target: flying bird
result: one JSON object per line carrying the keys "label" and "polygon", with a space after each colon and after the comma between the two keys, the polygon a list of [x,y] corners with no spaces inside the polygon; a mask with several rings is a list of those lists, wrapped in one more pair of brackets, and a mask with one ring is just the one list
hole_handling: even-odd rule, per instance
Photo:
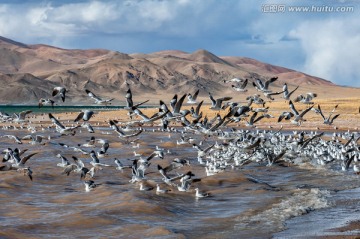
{"label": "flying bird", "polygon": [[54,100],[41,98],[38,103],[38,107],[40,108],[44,106],[45,105],[51,105],[52,108],[54,108],[54,103],[56,102],[52,101]]}
{"label": "flying bird", "polygon": [[50,119],[56,127],[56,131],[62,134],[63,135],[67,135],[72,134],[70,135],[75,135],[76,131],[77,128],[80,127],[79,125],[75,126],[67,127],[62,124],[50,113],[49,112],[49,117]]}
{"label": "flying bird", "polygon": [[212,104],[210,108],[210,109],[215,110],[221,110],[221,106],[223,101],[227,101],[232,99],[232,97],[225,97],[219,98],[215,100],[209,91],[209,97],[212,103]]}
{"label": "flying bird", "polygon": [[286,83],[284,83],[283,88],[283,98],[286,100],[290,100],[291,95],[300,87],[298,86],[293,90],[289,92],[288,89],[288,87]]}
{"label": "flying bird", "polygon": [[279,77],[273,77],[268,80],[264,82],[260,79],[256,79],[256,83],[254,82],[253,81],[253,86],[259,91],[266,92],[270,92],[270,90],[268,89],[271,83],[275,82],[278,78]]}
{"label": "flying bird", "polygon": [[314,109],[315,113],[320,114],[324,121],[323,123],[326,124],[331,125],[333,122],[340,114],[338,114],[334,115],[331,119],[332,114],[334,113],[338,106],[338,105],[335,106],[327,118],[324,115],[321,109],[320,105],[318,105],[318,109]]}
{"label": "flying bird", "polygon": [[299,114],[291,100],[289,102],[289,106],[292,111],[294,115],[294,119],[293,119],[290,121],[294,124],[300,125],[301,123],[301,121],[307,121],[303,119],[304,115],[308,112],[313,108],[313,105],[310,107],[304,110]]}
{"label": "flying bird", "polygon": [[67,91],[68,90],[64,87],[56,87],[53,89],[52,96],[54,97],[58,95],[60,95],[61,98],[64,103],[65,101],[65,95]]}
{"label": "flying bird", "polygon": [[75,122],[77,122],[82,119],[84,121],[88,121],[94,114],[94,112],[90,110],[83,110],[83,111],[79,113],[79,114],[74,121]]}
{"label": "flying bird", "polygon": [[245,89],[246,85],[247,87],[248,79],[244,79],[246,80],[240,85],[240,83],[239,83],[236,85],[231,85],[234,90],[240,92],[247,92],[247,89]]}
{"label": "flying bird", "polygon": [[114,101],[114,98],[108,99],[103,99],[95,95],[94,93],[87,89],[85,89],[86,92],[88,96],[94,100],[95,100],[95,104],[100,104],[107,105],[112,103],[110,103],[113,99]]}
{"label": "flying bird", "polygon": [[193,95],[189,93],[188,93],[187,97],[188,99],[187,103],[190,104],[195,104],[197,103],[196,100],[199,93],[199,88]]}
{"label": "flying bird", "polygon": [[302,95],[297,96],[294,100],[294,102],[299,102],[305,104],[313,104],[315,103],[311,101],[316,97],[317,97],[317,94],[315,93],[307,93],[305,96],[301,94]]}

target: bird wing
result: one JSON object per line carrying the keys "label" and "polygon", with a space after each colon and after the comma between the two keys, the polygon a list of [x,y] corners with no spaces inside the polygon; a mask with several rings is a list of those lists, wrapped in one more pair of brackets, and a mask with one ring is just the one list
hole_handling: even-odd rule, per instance
{"label": "bird wing", "polygon": [[271,78],[265,82],[264,88],[267,89],[268,89],[269,85],[274,82],[279,78],[277,77],[273,77]]}
{"label": "bird wing", "polygon": [[186,97],[186,94],[185,94],[177,101],[173,110],[173,113],[179,113],[180,111],[181,105],[182,107],[183,102]]}
{"label": "bird wing", "polygon": [[335,115],[331,120],[331,123],[339,116],[341,115],[339,114]]}
{"label": "bird wing", "polygon": [[171,98],[170,105],[174,111],[175,106],[177,102],[177,97],[178,97],[176,93],[172,99]]}
{"label": "bird wing", "polygon": [[106,142],[102,145],[101,150],[102,152],[106,153],[109,147],[110,146],[108,142]]}
{"label": "bird wing", "polygon": [[250,122],[253,123],[254,123],[254,121],[258,113],[259,112],[254,112],[250,119]]}
{"label": "bird wing", "polygon": [[256,83],[258,87],[260,90],[264,89],[264,85],[262,81],[260,79],[256,79]]}
{"label": "bird wing", "polygon": [[313,108],[313,104],[312,106],[308,108],[301,112],[300,117],[302,117]]}
{"label": "bird wing", "polygon": [[84,164],[81,159],[76,158],[78,157],[72,156],[73,159],[78,169],[79,168],[83,168],[84,166]]}
{"label": "bird wing", "polygon": [[142,133],[143,131],[143,129],[141,129],[135,133],[131,134],[119,134],[120,136],[125,138],[134,137]]}
{"label": "bird wing", "polygon": [[290,97],[299,87],[298,85],[295,89],[288,93],[288,97]]}
{"label": "bird wing", "polygon": [[324,121],[325,119],[325,117],[322,112],[320,105],[318,105],[318,111],[319,113],[323,119]]}
{"label": "bird wing", "polygon": [[67,174],[68,177],[70,173],[71,172],[76,169],[77,169],[77,166],[75,164],[71,164],[67,166],[66,166],[63,171],[62,174]]}
{"label": "bird wing", "polygon": [[33,156],[37,154],[37,152],[35,153],[33,153],[22,158],[20,162],[20,164],[25,164],[27,161],[28,160]]}
{"label": "bird wing", "polygon": [[25,119],[26,115],[32,112],[31,110],[26,110],[28,111],[23,111],[19,113],[19,118],[21,119]]}
{"label": "bird wing", "polygon": [[289,104],[289,106],[292,111],[294,114],[294,115],[298,116],[296,115],[299,115],[298,111],[296,110],[294,105],[290,99]]}
{"label": "bird wing", "polygon": [[65,128],[54,116],[50,113],[49,112],[49,117],[50,119],[56,126],[62,128],[60,129],[65,129]]}
{"label": "bird wing", "polygon": [[144,101],[133,106],[134,107],[138,107],[143,104],[148,102],[150,100],[145,100],[147,101]]}
{"label": "bird wing", "polygon": [[144,120],[147,121],[151,119],[143,113],[140,109],[133,107],[132,109],[135,114],[139,116]]}
{"label": "bird wing", "polygon": [[91,157],[94,163],[100,163],[100,162],[97,156],[96,155],[95,151],[93,149],[90,153],[90,157]]}
{"label": "bird wing", "polygon": [[131,108],[132,106],[133,108],[133,103],[131,89],[129,88],[126,93],[125,97],[127,102],[127,107]]}
{"label": "bird wing", "polygon": [[223,98],[218,98],[216,101],[216,106],[221,107],[221,105],[223,101],[227,101],[232,99],[232,97],[221,97]]}
{"label": "bird wing", "polygon": [[63,88],[61,87],[55,87],[53,90],[52,95],[53,97],[60,93],[61,92]]}
{"label": "bird wing", "polygon": [[[22,144],[22,143],[20,138],[14,135],[4,135],[1,137],[7,137],[11,139],[14,139],[16,143],[17,142],[18,144]],[[24,139],[25,135],[24,137],[22,139]]]}
{"label": "bird wing", "polygon": [[80,112],[74,121],[75,122],[77,122],[83,118],[84,114],[84,112]]}
{"label": "bird wing", "polygon": [[260,116],[253,121],[253,123],[255,123],[259,121],[265,117],[267,115],[264,114]]}
{"label": "bird wing", "polygon": [[93,93],[89,90],[85,89],[86,92],[89,97],[97,101],[101,101],[102,99],[98,97]]}
{"label": "bird wing", "polygon": [[215,106],[216,105],[216,101],[213,97],[209,91],[209,97],[212,103],[212,106]]}
{"label": "bird wing", "polygon": [[246,85],[247,87],[248,79],[245,79],[245,80],[240,86],[241,89],[245,89]]}
{"label": "bird wing", "polygon": [[294,102],[298,102],[304,99],[304,96],[302,94],[298,96],[294,99]]}
{"label": "bird wing", "polygon": [[197,106],[195,110],[195,112],[198,116],[200,112],[200,109],[204,101],[201,101]]}
{"label": "bird wing", "polygon": [[197,97],[199,93],[199,88],[192,96],[193,101],[196,101]]}

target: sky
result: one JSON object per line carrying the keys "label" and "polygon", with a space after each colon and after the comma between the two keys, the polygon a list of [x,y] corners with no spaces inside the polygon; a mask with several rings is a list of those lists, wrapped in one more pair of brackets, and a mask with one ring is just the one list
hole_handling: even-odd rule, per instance
{"label": "sky", "polygon": [[360,87],[360,0],[354,0],[157,0],[108,0],[100,1],[80,0],[76,1],[64,0],[43,1],[33,0],[0,0],[0,36],[27,44],[46,44],[69,49],[88,49],[99,48],[113,50],[125,53],[150,53],[163,50],[179,50],[191,53],[199,49],[205,49],[218,56],[237,56],[253,58],[264,62],[289,68],[329,80],[337,84]]}

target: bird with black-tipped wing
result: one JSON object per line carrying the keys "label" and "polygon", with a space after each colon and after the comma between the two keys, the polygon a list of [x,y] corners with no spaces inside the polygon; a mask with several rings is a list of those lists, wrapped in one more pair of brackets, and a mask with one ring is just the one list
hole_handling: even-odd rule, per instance
{"label": "bird with black-tipped wing", "polygon": [[105,105],[112,104],[110,103],[113,99],[114,101],[114,98],[108,99],[103,99],[95,95],[94,93],[87,89],[85,89],[86,92],[88,96],[94,100],[95,102],[95,104]]}

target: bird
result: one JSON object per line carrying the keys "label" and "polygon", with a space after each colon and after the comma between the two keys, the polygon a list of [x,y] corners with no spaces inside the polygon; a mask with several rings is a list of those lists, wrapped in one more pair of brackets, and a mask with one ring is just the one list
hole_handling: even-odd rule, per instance
{"label": "bird", "polygon": [[21,139],[17,136],[13,135],[4,135],[0,137],[8,137],[9,139],[13,139],[16,143],[21,144],[22,144],[22,143]]}
{"label": "bird", "polygon": [[199,93],[199,88],[193,95],[189,93],[188,93],[187,97],[188,99],[187,103],[190,104],[195,104],[197,103],[196,100]]}
{"label": "bird", "polygon": [[108,167],[111,165],[100,163],[99,158],[98,159],[97,155],[93,149],[90,153],[90,157],[92,158],[92,162],[91,160],[90,164],[95,167],[99,167],[104,166],[104,167]]}
{"label": "bird", "polygon": [[45,105],[51,105],[51,106],[54,110],[54,103],[56,102],[50,99],[48,99],[40,98],[39,102],[38,103],[38,107],[40,108],[44,106]]}
{"label": "bird", "polygon": [[12,151],[11,149],[10,154],[10,155],[12,159],[13,163],[7,166],[4,166],[4,165],[0,167],[0,171],[4,171],[4,167],[6,167],[10,170],[18,170],[16,171],[21,172],[25,175],[23,176],[28,176],[31,181],[32,181],[32,173],[33,173],[30,167],[25,166],[25,163],[33,156],[37,154],[37,152],[30,154],[24,157],[20,157],[22,153],[20,152],[18,148],[16,148],[16,149]]}
{"label": "bird", "polygon": [[223,101],[227,101],[232,99],[232,97],[225,97],[219,98],[215,100],[209,91],[209,97],[212,103],[212,104],[210,108],[210,109],[215,110],[221,110],[221,106]]}
{"label": "bird", "polygon": [[53,97],[57,96],[55,95],[60,95],[61,98],[64,103],[65,101],[65,100],[67,89],[64,87],[58,86],[60,87],[54,87],[52,94]]}
{"label": "bird", "polygon": [[70,165],[70,163],[68,159],[62,155],[60,154],[58,154],[55,156],[61,159],[61,163],[58,163],[57,166],[60,167],[64,168]]}
{"label": "bird", "polygon": [[32,169],[31,171],[30,167],[25,167],[21,168],[18,168],[17,170],[18,172],[22,172],[24,176],[28,176],[31,181],[33,180],[32,173],[33,175]]}
{"label": "bird", "polygon": [[311,101],[316,97],[317,97],[317,94],[315,93],[310,93],[312,92],[308,93],[305,96],[301,94],[294,99],[294,102],[299,102],[305,104],[313,104],[315,103]]}
{"label": "bird", "polygon": [[211,195],[208,193],[204,192],[200,192],[199,188],[195,188],[196,194],[195,192],[195,197],[198,198],[203,198],[208,197]]}
{"label": "bird", "polygon": [[135,114],[142,118],[142,120],[133,122],[134,124],[135,122],[139,124],[150,123],[152,124],[155,121],[163,118],[170,111],[167,111],[161,114],[159,112],[155,114],[150,117],[144,114],[140,109],[133,107],[133,109],[132,109]]}
{"label": "bird", "polygon": [[81,126],[77,125],[77,126],[66,127],[59,122],[50,112],[48,115],[50,119],[56,127],[56,131],[62,134],[63,135],[67,135],[72,134],[70,135],[75,135],[76,131],[77,128]]}
{"label": "bird", "polygon": [[285,91],[274,92],[268,91],[264,91],[263,93],[265,97],[271,100],[273,100],[275,99],[271,96],[275,95],[278,95],[283,93]]}
{"label": "bird", "polygon": [[335,106],[327,118],[324,117],[326,116],[324,116],[320,106],[318,103],[318,109],[314,109],[315,113],[320,114],[324,121],[323,122],[324,124],[331,125],[333,122],[340,114],[338,114],[334,115],[331,119],[332,114],[334,113],[338,106],[339,105],[335,105]]}
{"label": "bird", "polygon": [[154,187],[144,183],[145,182],[140,182],[140,191],[148,191],[153,190]]}
{"label": "bird", "polygon": [[29,134],[31,135],[27,135],[23,137],[22,136],[22,140],[30,140],[30,142],[28,143],[33,144],[45,144],[43,143],[42,142],[42,141],[45,137],[41,135],[34,135],[36,136]]}
{"label": "bird", "polygon": [[87,192],[89,192],[98,186],[93,180],[86,180],[85,182],[84,180],[85,190]]}
{"label": "bird", "polygon": [[88,123],[84,123],[80,126],[83,128],[87,129],[89,133],[94,133],[95,132],[93,127]]}
{"label": "bird", "polygon": [[202,101],[196,106],[195,110],[194,107],[191,107],[190,111],[191,115],[191,117],[197,120],[199,120],[202,116],[202,112],[200,112],[200,109],[204,101]]}
{"label": "bird", "polygon": [[125,134],[125,132],[124,132],[117,126],[113,120],[110,120],[109,123],[111,128],[117,133],[120,138],[127,138],[134,137],[138,135],[144,131],[141,129],[136,132],[132,134]]}
{"label": "bird", "polygon": [[130,118],[131,119],[132,119],[133,109],[136,108],[137,108],[145,103],[147,103],[149,100],[144,101],[140,103],[134,105],[132,97],[132,93],[130,88],[128,88],[128,89],[125,96],[126,100],[126,104],[127,103],[125,107],[123,108],[127,110],[128,110],[128,114]]}
{"label": "bird", "polygon": [[298,86],[293,90],[289,92],[288,89],[287,83],[284,83],[283,88],[283,98],[286,100],[290,100],[291,95],[300,87]]}
{"label": "bird", "polygon": [[117,165],[116,170],[122,171],[123,169],[128,168],[132,168],[132,165],[123,165],[119,159],[115,158],[114,161],[115,164]]}
{"label": "bird", "polygon": [[89,97],[93,99],[94,101],[95,99],[95,104],[107,105],[112,103],[110,103],[113,99],[114,101],[114,98],[108,99],[103,99],[95,95],[94,93],[87,89],[85,89],[85,91]]}
{"label": "bird", "polygon": [[90,110],[82,110],[84,111],[80,112],[74,121],[75,122],[77,122],[82,119],[84,121],[88,121],[94,114],[94,112]]}
{"label": "bird", "polygon": [[258,78],[257,77],[256,82],[257,83],[253,82],[253,86],[259,91],[264,92],[269,92],[271,91],[267,88],[269,87],[271,83],[275,82],[278,78],[279,77],[273,77],[268,80],[264,82],[260,79]]}
{"label": "bird", "polygon": [[227,83],[233,82],[238,83],[244,82],[243,81],[243,80],[239,78],[235,78],[237,77],[233,78],[229,80],[225,80],[222,82]]}
{"label": "bird", "polygon": [[258,112],[254,112],[252,116],[251,116],[249,121],[247,121],[246,126],[251,127],[253,127],[255,123],[259,121],[264,118],[270,118],[268,114],[263,114],[257,117]]}
{"label": "bird", "polygon": [[25,111],[21,111],[19,114],[15,113],[14,112],[15,118],[13,121],[16,122],[24,122],[27,120],[25,119],[26,115],[27,115],[33,112],[31,110],[27,110]]}
{"label": "bird", "polygon": [[158,194],[162,194],[167,193],[171,191],[170,189],[161,189],[159,184],[156,184],[156,193]]}
{"label": "bird", "polygon": [[231,86],[235,91],[242,92],[247,92],[247,89],[245,89],[246,85],[247,87],[248,79],[244,79],[246,80],[240,85],[241,84],[235,85],[231,85]]}
{"label": "bird", "polygon": [[292,111],[294,115],[294,119],[293,119],[290,121],[294,124],[300,125],[301,123],[301,121],[306,121],[303,118],[306,113],[310,111],[313,107],[313,105],[310,107],[304,110],[299,114],[291,100],[289,102],[289,106]]}
{"label": "bird", "polygon": [[88,174],[89,174],[90,170],[87,168],[85,166],[81,159],[76,158],[78,157],[72,156],[74,163],[74,164],[67,165],[64,169],[62,173],[63,174],[67,174],[68,177],[72,171],[73,172],[80,173],[80,179],[85,179]]}
{"label": "bird", "polygon": [[279,122],[280,122],[284,119],[286,120],[290,120],[294,115],[292,112],[287,112],[287,111],[285,112],[281,112],[283,113],[279,116],[278,121]]}

